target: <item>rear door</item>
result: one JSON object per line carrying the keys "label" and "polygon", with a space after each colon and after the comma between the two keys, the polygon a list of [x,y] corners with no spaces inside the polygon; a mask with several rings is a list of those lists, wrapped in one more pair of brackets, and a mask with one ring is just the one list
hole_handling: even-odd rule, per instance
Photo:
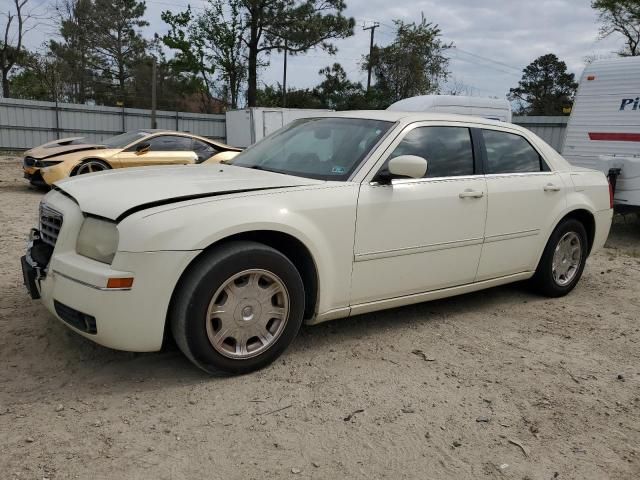
{"label": "rear door", "polygon": [[484,243],[477,277],[478,281],[535,270],[539,253],[547,240],[547,236],[558,211],[564,209],[565,199],[564,185],[558,173],[552,172],[540,154],[528,140],[519,134],[489,129],[482,129],[484,166],[488,195],[488,204]]}
{"label": "rear door", "polygon": [[117,157],[122,167],[146,166],[151,165],[189,164],[195,163],[197,156],[193,149],[193,143],[190,137],[175,135],[160,135],[153,137],[144,139],[131,146],[124,151],[117,155]]}

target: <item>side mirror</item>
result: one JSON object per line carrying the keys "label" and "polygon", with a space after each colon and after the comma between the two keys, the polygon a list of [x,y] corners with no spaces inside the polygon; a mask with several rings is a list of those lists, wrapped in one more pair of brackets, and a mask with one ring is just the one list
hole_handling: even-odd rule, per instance
{"label": "side mirror", "polygon": [[425,158],[413,155],[402,155],[389,160],[388,167],[389,174],[393,177],[423,178],[427,171],[427,161]]}
{"label": "side mirror", "polygon": [[150,144],[148,143],[141,143],[137,145],[135,149],[136,153],[144,153],[150,148]]}

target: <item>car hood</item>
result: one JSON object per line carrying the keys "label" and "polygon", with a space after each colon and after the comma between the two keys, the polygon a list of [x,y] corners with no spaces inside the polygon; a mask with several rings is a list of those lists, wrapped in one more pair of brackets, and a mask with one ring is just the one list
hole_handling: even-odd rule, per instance
{"label": "car hood", "polygon": [[69,153],[100,149],[101,150],[105,148],[104,146],[96,144],[76,144],[51,146],[45,145],[33,148],[25,152],[25,155],[40,160],[58,156]]}
{"label": "car hood", "polygon": [[83,212],[118,221],[135,212],[149,208],[193,199],[232,194],[239,194],[281,188],[322,184],[322,181],[228,165],[187,165],[183,166],[144,167],[109,171],[69,178],[55,183],[54,188],[72,197],[79,205]]}

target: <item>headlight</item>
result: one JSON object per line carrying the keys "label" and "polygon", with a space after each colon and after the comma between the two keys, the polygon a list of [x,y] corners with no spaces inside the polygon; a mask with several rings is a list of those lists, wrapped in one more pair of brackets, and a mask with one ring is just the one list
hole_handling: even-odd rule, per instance
{"label": "headlight", "polygon": [[115,223],[91,217],[86,217],[81,227],[76,244],[76,252],[81,255],[104,263],[111,264],[117,250],[119,238],[117,227]]}
{"label": "headlight", "polygon": [[56,165],[63,163],[59,160],[48,161],[42,160],[38,160],[34,163],[36,167],[48,167]]}

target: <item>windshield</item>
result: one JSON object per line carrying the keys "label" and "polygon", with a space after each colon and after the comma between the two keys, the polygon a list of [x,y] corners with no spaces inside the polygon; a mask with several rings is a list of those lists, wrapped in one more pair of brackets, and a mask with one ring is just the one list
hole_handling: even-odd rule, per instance
{"label": "windshield", "polygon": [[393,124],[392,122],[366,119],[342,118],[322,118],[300,119],[261,141],[233,159],[233,166],[253,168],[315,179],[345,181]]}
{"label": "windshield", "polygon": [[100,143],[108,148],[123,148],[127,146],[133,142],[140,139],[144,137],[149,134],[143,132],[137,131],[132,132],[128,132],[115,136],[109,137]]}

